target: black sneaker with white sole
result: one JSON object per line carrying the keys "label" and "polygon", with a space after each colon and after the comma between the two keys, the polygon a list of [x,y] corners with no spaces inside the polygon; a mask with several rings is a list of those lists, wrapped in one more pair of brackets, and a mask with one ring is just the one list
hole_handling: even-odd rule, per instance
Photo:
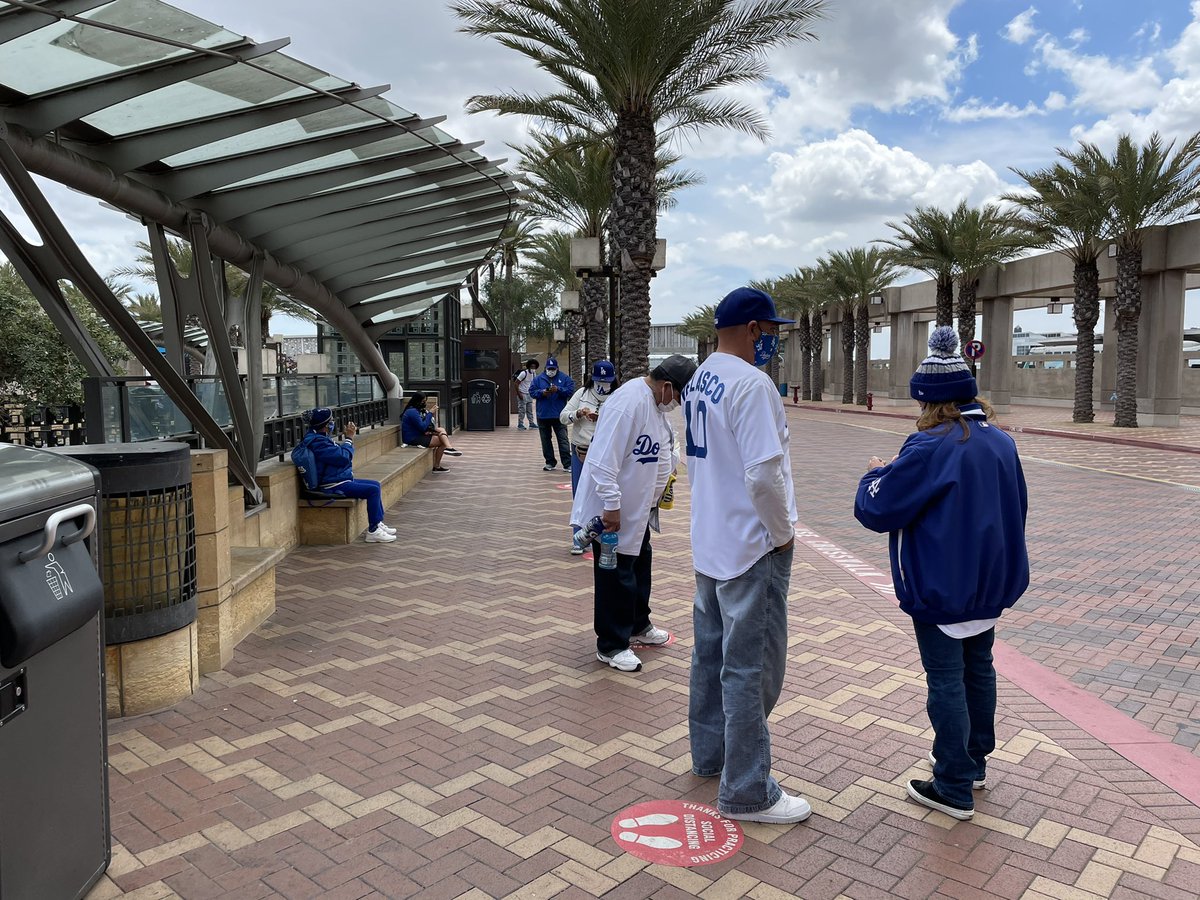
{"label": "black sneaker with white sole", "polygon": [[961,821],[970,820],[973,816],[974,806],[962,806],[953,803],[941,795],[935,788],[932,780],[910,780],[907,785],[908,796],[915,801],[927,807],[941,812]]}

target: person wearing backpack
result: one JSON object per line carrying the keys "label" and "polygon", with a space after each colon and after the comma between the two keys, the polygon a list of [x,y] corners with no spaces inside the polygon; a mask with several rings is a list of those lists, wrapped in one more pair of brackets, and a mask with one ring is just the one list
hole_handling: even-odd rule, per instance
{"label": "person wearing backpack", "polygon": [[293,450],[292,457],[307,485],[328,494],[351,499],[366,499],[369,528],[364,540],[369,543],[390,543],[396,540],[395,530],[385,524],[380,482],[372,480],[353,478],[352,466],[354,452],[353,439],[358,429],[353,422],[347,422],[344,429],[344,440],[339,444],[332,441],[333,425],[332,411],[328,408],[316,408],[310,412],[309,429],[299,445]]}

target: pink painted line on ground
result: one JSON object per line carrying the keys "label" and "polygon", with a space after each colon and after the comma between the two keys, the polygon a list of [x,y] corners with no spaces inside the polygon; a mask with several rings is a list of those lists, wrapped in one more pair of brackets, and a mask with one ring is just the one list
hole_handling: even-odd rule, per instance
{"label": "pink painted line on ground", "polygon": [[[993,651],[997,671],[1012,683],[1131,762],[1139,768],[1195,805],[1200,806],[1200,759],[1071,682],[1055,672],[997,639]],[[896,601],[891,576],[798,523],[796,529],[796,540],[818,553],[884,597]]]}
{"label": "pink painted line on ground", "polygon": [[[999,423],[1002,429],[1011,433],[1023,433],[1035,435],[1056,437],[1175,452],[1200,455],[1200,447],[1148,440],[1112,436],[1090,432],[1076,432],[1059,430],[1035,426],[1009,425]],[[876,410],[862,410],[802,403],[791,403],[790,407],[820,412],[907,419],[915,422],[915,417],[910,414],[885,412]]]}

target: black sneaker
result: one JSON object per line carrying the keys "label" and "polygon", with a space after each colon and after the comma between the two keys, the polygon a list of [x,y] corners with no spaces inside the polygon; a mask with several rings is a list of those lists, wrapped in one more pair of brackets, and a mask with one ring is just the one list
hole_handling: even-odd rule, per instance
{"label": "black sneaker", "polygon": [[543,466],[542,470],[548,472],[556,470],[556,466],[552,464],[548,464]]}
{"label": "black sneaker", "polygon": [[935,788],[932,780],[910,780],[907,785],[908,796],[915,801],[927,807],[941,812],[959,820],[970,820],[973,816],[974,806],[961,806],[952,803],[941,795]]}

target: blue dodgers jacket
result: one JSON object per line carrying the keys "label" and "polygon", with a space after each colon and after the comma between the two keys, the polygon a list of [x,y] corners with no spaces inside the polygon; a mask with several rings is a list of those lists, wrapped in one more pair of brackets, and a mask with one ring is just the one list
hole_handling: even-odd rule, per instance
{"label": "blue dodgers jacket", "polygon": [[[575,382],[560,369],[552,380],[543,372],[537,375],[530,386],[530,396],[536,400],[536,415],[539,420],[548,419],[559,420],[563,409],[576,390]],[[547,389],[552,383],[559,389],[555,392],[547,394]]]}
{"label": "blue dodgers jacket", "polygon": [[406,444],[417,444],[433,424],[433,417],[432,413],[421,411],[411,406],[405,410],[401,418],[402,442]]}
{"label": "blue dodgers jacket", "polygon": [[855,517],[871,531],[890,532],[889,549],[894,586],[902,610],[917,620],[932,624],[948,624],[996,617],[1015,603],[1029,585],[1029,568],[1024,531],[1028,504],[1025,480],[1013,439],[999,428],[989,425],[978,405],[963,406],[963,420],[969,422],[970,438],[965,440],[958,423],[909,435],[894,462],[866,473],[860,481],[855,502]]}
{"label": "blue dodgers jacket", "polygon": [[352,464],[354,450],[352,442],[348,440],[338,444],[325,434],[309,431],[303,439],[313,454],[316,464],[318,486],[326,487],[353,479]]}

